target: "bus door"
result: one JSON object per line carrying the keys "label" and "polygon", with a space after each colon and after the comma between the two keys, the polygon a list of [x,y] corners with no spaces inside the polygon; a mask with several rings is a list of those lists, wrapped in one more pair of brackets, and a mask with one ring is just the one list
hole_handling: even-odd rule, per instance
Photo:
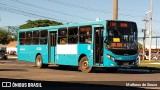
{"label": "bus door", "polygon": [[49,63],[55,63],[55,52],[56,44],[56,40],[57,32],[56,31],[53,31],[49,32],[49,37],[48,50],[48,57]]}
{"label": "bus door", "polygon": [[95,27],[94,30],[94,65],[97,66],[101,66],[103,63],[103,27]]}

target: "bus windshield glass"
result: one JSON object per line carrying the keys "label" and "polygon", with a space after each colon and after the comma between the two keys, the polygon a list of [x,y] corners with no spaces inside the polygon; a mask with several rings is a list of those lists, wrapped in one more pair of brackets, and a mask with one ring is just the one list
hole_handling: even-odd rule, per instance
{"label": "bus windshield glass", "polygon": [[110,23],[107,27],[107,48],[112,49],[137,49],[137,28],[135,23],[128,22],[130,23],[124,22],[108,22]]}

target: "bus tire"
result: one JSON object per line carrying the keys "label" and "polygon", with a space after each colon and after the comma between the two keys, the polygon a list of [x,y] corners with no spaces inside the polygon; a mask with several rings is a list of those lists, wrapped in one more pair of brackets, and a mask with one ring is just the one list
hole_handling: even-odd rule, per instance
{"label": "bus tire", "polygon": [[42,67],[47,66],[43,64],[42,56],[41,55],[37,55],[36,60],[36,64],[37,68],[44,68]]}
{"label": "bus tire", "polygon": [[91,72],[92,68],[92,67],[89,66],[88,58],[85,56],[86,57],[82,57],[79,62],[79,66],[78,67],[80,71],[87,73]]}

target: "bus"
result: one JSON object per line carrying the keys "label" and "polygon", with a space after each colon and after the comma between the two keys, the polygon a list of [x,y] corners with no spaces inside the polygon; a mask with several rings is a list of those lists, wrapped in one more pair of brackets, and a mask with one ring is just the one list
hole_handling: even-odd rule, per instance
{"label": "bus", "polygon": [[50,64],[60,65],[58,66],[60,67],[73,66],[78,67],[79,70],[83,72],[89,72],[95,67],[104,68],[109,71],[114,72],[116,72],[118,68],[124,68],[137,67],[138,65],[138,34],[137,27],[136,23],[131,21],[101,20],[102,21],[85,22],[83,23],[69,24],[53,26],[41,27],[34,28],[20,29],[18,31],[18,60],[22,60],[35,63],[38,68],[46,67]]}

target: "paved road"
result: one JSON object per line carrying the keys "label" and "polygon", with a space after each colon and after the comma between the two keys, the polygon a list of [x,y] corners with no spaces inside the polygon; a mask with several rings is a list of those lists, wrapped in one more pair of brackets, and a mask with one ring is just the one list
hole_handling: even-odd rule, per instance
{"label": "paved road", "polygon": [[[90,73],[83,73],[75,69],[61,70],[57,67],[59,66],[50,66],[47,68],[42,69],[38,69],[36,68],[34,63],[25,62],[23,61],[19,61],[14,58],[15,59],[5,60],[0,60],[0,78],[3,79],[19,79],[19,80],[23,79],[27,80],[50,81],[66,82],[69,81],[81,81],[85,83],[98,83],[102,84],[104,83],[103,81],[128,81],[126,82],[133,81],[147,81],[145,82],[154,81],[158,81],[155,83],[160,83],[160,74],[159,72],[137,71],[130,71],[120,70],[116,73],[108,73],[104,70],[94,70],[94,72]],[[95,81],[100,81],[102,82],[93,82]],[[84,82],[84,81],[88,81],[89,82]],[[109,84],[107,83],[105,82],[105,84]],[[118,82],[117,82],[115,83],[120,83]],[[114,85],[114,82],[113,83]]]}

